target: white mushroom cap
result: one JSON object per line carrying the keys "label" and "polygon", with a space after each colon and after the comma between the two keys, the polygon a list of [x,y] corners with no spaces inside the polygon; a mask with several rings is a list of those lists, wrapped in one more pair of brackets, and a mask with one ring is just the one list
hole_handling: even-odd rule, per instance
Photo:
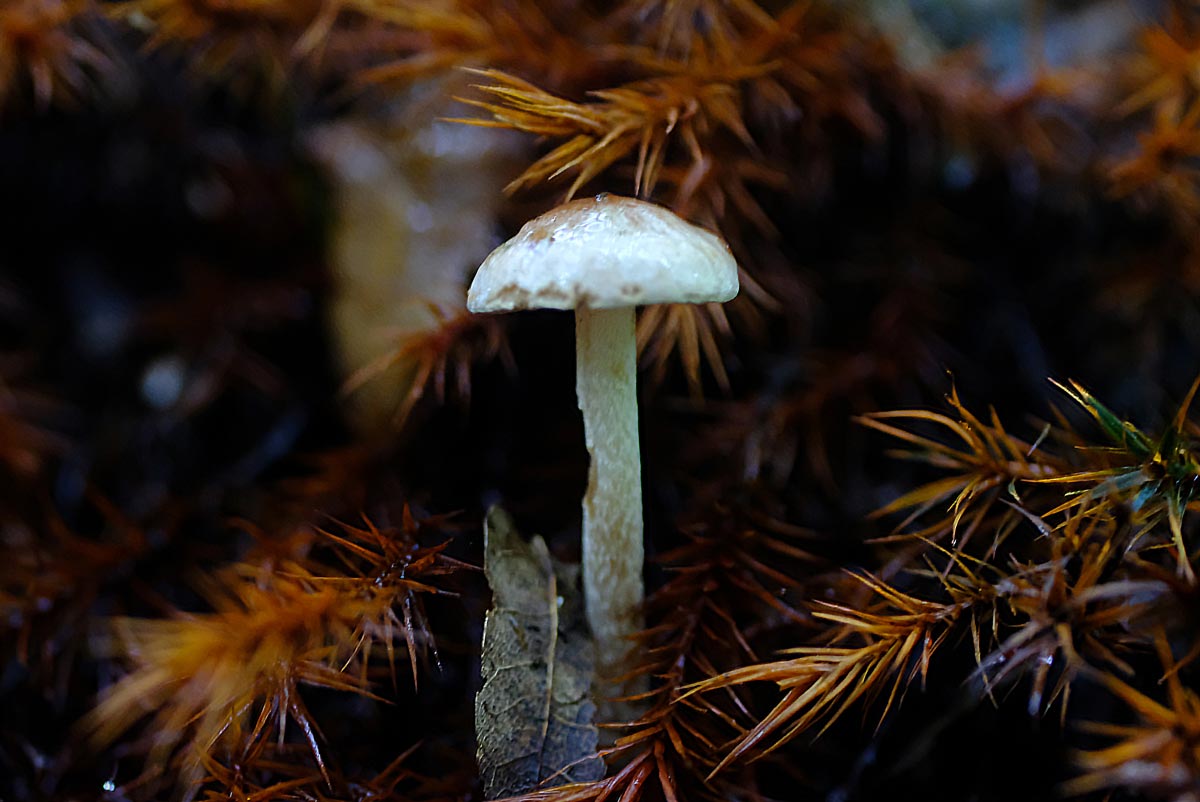
{"label": "white mushroom cap", "polygon": [[471,312],[495,312],[537,308],[572,309],[580,307],[603,309],[662,303],[726,302],[738,292],[737,264],[724,241],[714,234],[688,223],[661,206],[625,197],[604,194],[564,204],[526,223],[517,235],[492,252],[480,267],[469,290],[467,304]]}

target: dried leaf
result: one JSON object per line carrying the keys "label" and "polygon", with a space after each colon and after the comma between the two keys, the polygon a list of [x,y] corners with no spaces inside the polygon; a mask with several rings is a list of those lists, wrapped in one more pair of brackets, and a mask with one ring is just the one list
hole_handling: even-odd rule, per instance
{"label": "dried leaf", "polygon": [[519,795],[537,788],[572,782],[593,782],[603,777],[604,765],[597,755],[597,731],[592,722],[595,709],[590,697],[593,668],[592,645],[587,635],[575,583],[577,569],[553,563],[543,539],[535,536],[528,544],[520,538],[507,514],[495,507],[488,514],[485,530],[485,571],[493,592],[493,606],[486,616],[482,650],[483,686],[476,698],[477,758],[487,799]]}

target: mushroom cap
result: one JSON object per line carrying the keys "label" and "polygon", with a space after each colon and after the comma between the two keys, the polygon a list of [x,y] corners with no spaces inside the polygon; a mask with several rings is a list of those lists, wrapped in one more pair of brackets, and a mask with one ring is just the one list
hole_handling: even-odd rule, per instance
{"label": "mushroom cap", "polygon": [[737,265],[725,242],[715,234],[688,223],[661,206],[629,198],[604,194],[566,203],[526,223],[516,235],[493,251],[480,266],[468,293],[467,306],[471,312],[495,312],[537,308],[574,309],[580,307],[599,309],[663,303],[728,301],[739,292]]}

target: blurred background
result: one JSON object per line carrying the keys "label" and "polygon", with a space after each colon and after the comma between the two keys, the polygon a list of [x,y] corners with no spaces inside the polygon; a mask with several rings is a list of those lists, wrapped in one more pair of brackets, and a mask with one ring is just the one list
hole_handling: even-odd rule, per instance
{"label": "blurred background", "polygon": [[[574,395],[572,318],[554,311],[481,319],[465,314],[465,287],[480,260],[528,219],[566,199],[605,191],[651,199],[725,236],[742,266],[742,295],[728,306],[646,308],[639,322],[649,590],[701,558],[677,552],[700,534],[778,527],[802,530],[811,555],[765,583],[790,609],[841,568],[878,569],[896,554],[871,542],[897,523],[870,515],[931,473],[888,457],[889,440],[853,417],[895,408],[940,408],[952,386],[982,418],[989,408],[1030,443],[1066,400],[1048,381],[1075,379],[1122,417],[1154,431],[1168,425],[1197,373],[1200,321],[1200,5],[1146,0],[621,0],[0,0],[0,800],[479,798],[471,706],[488,588],[481,574],[483,510],[501,500],[526,532],[541,532],[562,559],[578,559],[579,506],[588,467]],[[680,779],[681,799],[1061,799],[1082,735],[1067,714],[1030,715],[1024,703],[964,703],[962,681],[976,661],[966,640],[878,726],[851,712],[815,742],[803,737],[738,776],[739,790]],[[751,645],[688,668],[686,680],[773,656],[814,625],[758,609],[731,613]],[[1200,761],[1176,784],[1128,782],[1084,790],[1095,797],[1196,799]],[[1071,714],[1117,721],[1123,709],[1094,685],[1077,691]],[[203,662],[215,645],[252,631],[257,639],[223,664]],[[766,686],[746,703],[758,714],[774,704]],[[336,593],[364,584],[352,610]]]}

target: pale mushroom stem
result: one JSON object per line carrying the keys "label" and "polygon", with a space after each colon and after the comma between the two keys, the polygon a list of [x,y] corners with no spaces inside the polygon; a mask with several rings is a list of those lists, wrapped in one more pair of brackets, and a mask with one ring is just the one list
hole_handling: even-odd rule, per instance
{"label": "pale mushroom stem", "polygon": [[629,638],[642,628],[643,576],[643,519],[636,383],[635,309],[631,307],[593,310],[580,306],[576,311],[577,395],[584,422],[586,443],[591,457],[588,486],[583,505],[583,582],[587,616],[595,641],[597,675],[601,698],[635,693],[639,688],[629,683],[611,682],[632,669],[633,641]]}

